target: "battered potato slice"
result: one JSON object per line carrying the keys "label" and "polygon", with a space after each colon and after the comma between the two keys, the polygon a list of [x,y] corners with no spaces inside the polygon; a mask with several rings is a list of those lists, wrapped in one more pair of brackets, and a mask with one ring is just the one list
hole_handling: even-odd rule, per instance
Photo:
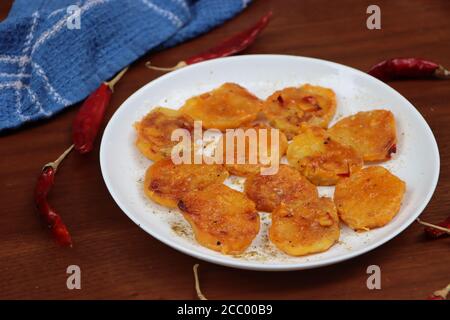
{"label": "battered potato slice", "polygon": [[135,123],[135,127],[137,134],[136,145],[140,152],[149,159],[155,161],[170,157],[173,146],[177,144],[177,141],[171,141],[171,135],[174,129],[185,129],[192,133],[194,127],[192,119],[188,116],[182,114],[175,110],[161,107],[157,107],[149,113],[139,122]]}
{"label": "battered potato slice", "polygon": [[283,131],[289,140],[299,133],[300,124],[305,122],[314,125],[326,128],[336,112],[336,99],[334,91],[327,88],[306,84],[298,88],[296,87],[289,87],[274,93],[266,99],[263,110],[271,125]]}
{"label": "battered potato slice", "polygon": [[339,121],[334,125],[328,131],[332,138],[344,144],[351,146],[362,155],[364,161],[383,161],[391,159],[391,153],[396,153],[396,129],[395,120],[392,112],[385,110],[372,110],[374,111],[359,112],[354,115],[344,118]]}
{"label": "battered potato slice", "polygon": [[269,232],[269,238],[278,248],[289,255],[300,256],[326,251],[335,243],[339,240],[340,232],[339,225],[339,221],[333,201],[329,198],[321,198],[308,202],[300,201],[287,204],[282,204],[272,212],[272,223]]}
{"label": "battered potato slice", "polygon": [[144,190],[146,195],[152,200],[161,205],[171,208],[176,208],[178,202],[185,193],[189,191],[201,190],[209,185],[217,183],[221,183],[228,177],[228,173],[223,166],[219,165],[191,164],[183,164],[175,165],[170,158],[156,162],[147,169],[144,182]]}
{"label": "battered potato slice", "polygon": [[222,184],[215,184],[209,186],[201,191],[193,191],[184,195],[178,205],[184,216],[191,225],[193,229],[196,239],[201,245],[224,254],[238,254],[243,252],[248,247],[259,232],[260,224],[259,216],[255,208],[255,204],[242,193],[232,189]]}
{"label": "battered potato slice", "polygon": [[[256,124],[252,126],[243,128],[243,130],[254,129],[256,134],[256,148],[254,153],[255,159],[250,158],[250,151],[253,149],[249,147],[250,139],[246,138],[245,143],[245,157],[243,157],[245,164],[237,164],[238,154],[238,149],[237,138],[234,137],[234,164],[226,164],[226,146],[227,140],[225,134],[222,139],[223,149],[223,157],[226,169],[232,174],[239,176],[248,176],[254,174],[258,174],[261,172],[261,168],[265,168],[270,167],[271,164],[262,164],[260,160],[260,144],[263,143],[259,138],[260,130],[267,130],[267,141],[264,143],[267,148],[267,156],[269,159],[272,154],[272,150],[271,146],[272,142],[272,128],[264,124]],[[286,152],[288,145],[287,137],[280,131],[279,130],[278,143],[274,142],[278,147],[278,152],[279,156],[277,160],[279,162],[281,158]],[[250,160],[255,160],[258,162],[251,165]]]}
{"label": "battered potato slice", "polygon": [[360,169],[363,165],[363,161],[361,157],[352,147],[344,145],[332,139],[326,131],[319,127],[302,124],[299,135],[294,138],[287,151],[287,158],[289,163],[296,168],[307,178],[316,185],[335,185],[337,181],[352,174]]}
{"label": "battered potato slice", "polygon": [[295,169],[287,165],[280,165],[278,172],[274,175],[263,175],[255,174],[246,179],[244,189],[248,197],[255,202],[257,210],[271,212],[282,203],[288,203],[295,200],[312,201],[318,199],[318,193],[317,188]]}
{"label": "battered potato slice", "polygon": [[363,169],[348,178],[342,180],[336,186],[334,196],[334,200],[340,217],[347,225],[353,229],[362,231],[384,226],[391,221],[398,212],[404,195],[406,186],[404,182],[384,168],[380,166],[371,166]]}
{"label": "battered potato slice", "polygon": [[256,119],[258,114],[261,110],[262,106],[261,100],[239,85],[234,83],[226,83],[218,88],[211,91],[188,99],[180,110],[184,114],[189,116],[196,120],[201,120],[204,128],[214,128],[223,131],[229,128],[237,128],[247,124]]}

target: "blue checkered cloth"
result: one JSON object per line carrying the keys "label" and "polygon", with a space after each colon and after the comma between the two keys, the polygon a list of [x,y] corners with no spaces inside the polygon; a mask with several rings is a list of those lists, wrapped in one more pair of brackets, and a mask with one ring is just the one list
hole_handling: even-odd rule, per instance
{"label": "blue checkered cloth", "polygon": [[68,0],[15,0],[11,11],[6,19],[0,23],[0,131],[18,127],[28,122],[50,117],[59,111],[84,99],[99,86],[101,82],[110,78],[120,70],[151,50],[172,46],[205,32],[231,18],[245,8],[251,0]]}

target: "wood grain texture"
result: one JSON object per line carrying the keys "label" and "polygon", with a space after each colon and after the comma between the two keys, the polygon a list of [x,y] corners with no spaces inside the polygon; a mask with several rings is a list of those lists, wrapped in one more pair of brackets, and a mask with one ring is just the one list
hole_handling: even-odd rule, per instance
{"label": "wood grain texture", "polygon": [[[75,245],[71,250],[59,248],[53,243],[34,210],[32,192],[39,171],[43,164],[53,159],[70,144],[71,124],[78,106],[74,106],[47,121],[38,123],[0,137],[0,298],[9,299],[29,298],[36,299],[195,299],[191,266],[199,261],[172,249],[149,236],[123,214],[109,194],[102,179],[98,160],[99,140],[93,153],[83,156],[74,153],[64,162],[50,200],[60,212],[72,233]],[[144,62],[151,58],[156,65],[169,66],[189,55],[204,50],[221,39],[249,25],[270,8],[275,12],[273,20],[257,42],[245,53],[274,53],[310,56],[330,60],[364,70],[382,59],[395,56],[423,56],[450,66],[450,1],[444,0],[376,1],[382,12],[382,30],[371,31],[366,28],[366,11],[369,1],[283,0],[258,0],[233,20],[203,36],[163,52],[148,55],[134,64],[117,87],[107,114],[107,120],[127,97],[160,74],[144,68]],[[313,270],[279,273],[267,273],[236,270],[201,262],[200,270],[203,292],[211,299],[420,299],[450,282],[450,239],[429,242],[422,237],[422,227],[414,224],[393,240],[371,252],[346,262]],[[422,216],[426,221],[439,221],[450,213],[450,81],[403,81],[390,84],[414,104],[430,125],[439,144],[441,155],[441,174],[437,190]],[[380,265],[382,272],[382,290],[369,291],[366,286],[366,267],[373,264]],[[82,272],[82,289],[69,291],[66,287],[66,267],[72,264],[80,265]],[[0,4],[0,20],[6,16],[13,0],[2,0]]]}

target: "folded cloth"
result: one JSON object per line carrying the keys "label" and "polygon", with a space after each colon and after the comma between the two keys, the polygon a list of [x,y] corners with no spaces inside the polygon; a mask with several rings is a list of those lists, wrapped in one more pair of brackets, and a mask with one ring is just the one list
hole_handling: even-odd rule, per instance
{"label": "folded cloth", "polygon": [[50,117],[57,112],[85,98],[99,86],[101,82],[110,78],[117,72],[149,51],[175,45],[209,30],[234,16],[246,7],[251,0],[76,0],[15,0],[11,11],[6,19],[0,23],[0,131],[18,127],[27,122]]}

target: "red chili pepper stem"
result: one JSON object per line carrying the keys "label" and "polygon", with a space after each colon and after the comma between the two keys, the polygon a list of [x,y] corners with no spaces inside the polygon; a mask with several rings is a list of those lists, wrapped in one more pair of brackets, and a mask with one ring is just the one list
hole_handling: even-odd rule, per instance
{"label": "red chili pepper stem", "polygon": [[110,88],[110,90],[113,92],[115,84],[119,81],[128,70],[128,67],[127,67],[122,70],[113,78],[109,81],[104,83]]}
{"label": "red chili pepper stem", "polygon": [[434,72],[435,77],[441,79],[450,79],[450,71],[446,69],[446,68],[441,65],[439,65],[439,66]]}
{"label": "red chili pepper stem", "polygon": [[252,26],[249,28],[236,34],[204,52],[197,54],[179,62],[176,66],[169,68],[157,67],[152,65],[150,61],[145,64],[147,68],[160,71],[172,71],[184,67],[184,66],[212,59],[229,56],[241,52],[247,48],[255,41],[257,37],[265,28],[268,24],[273,13],[269,11]]}
{"label": "red chili pepper stem", "polygon": [[168,72],[169,71],[173,71],[179,69],[188,65],[185,61],[181,61],[176,65],[173,67],[161,67],[153,66],[151,63],[151,61],[147,61],[145,64],[146,67],[153,70]]}
{"label": "red chili pepper stem", "polygon": [[57,170],[60,164],[72,150],[74,148],[74,144],[73,144],[63,152],[55,161],[51,162],[48,163],[44,165],[43,170],[48,167],[52,167],[55,171]]}
{"label": "red chili pepper stem", "polygon": [[450,234],[450,229],[426,222],[423,221],[419,219],[415,220],[420,224],[424,225],[424,226],[432,228]]}
{"label": "red chili pepper stem", "polygon": [[198,274],[198,270],[199,264],[195,264],[193,267],[194,278],[195,284],[195,288],[197,296],[199,300],[208,300],[201,291],[199,278]]}
{"label": "red chili pepper stem", "polygon": [[450,284],[449,284],[444,288],[436,291],[427,299],[432,300],[446,300],[448,295],[449,295],[450,291]]}

